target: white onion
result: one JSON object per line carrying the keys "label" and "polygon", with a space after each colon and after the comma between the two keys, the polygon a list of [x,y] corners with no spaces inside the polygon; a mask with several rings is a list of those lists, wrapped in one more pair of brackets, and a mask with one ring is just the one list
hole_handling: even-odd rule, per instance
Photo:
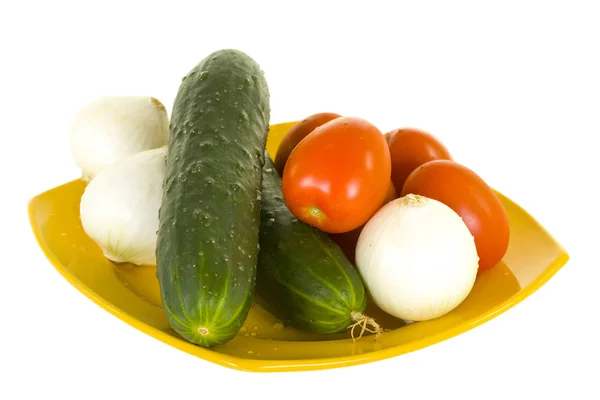
{"label": "white onion", "polygon": [[82,171],[82,179],[90,181],[107,166],[125,157],[141,151],[158,148],[168,144],[169,130],[169,121],[165,107],[162,103],[153,97],[141,96],[105,96],[91,102],[78,113],[72,125],[70,133],[70,146],[74,161]]}
{"label": "white onion", "polygon": [[456,308],[468,295],[472,289],[477,275],[479,259],[474,239],[466,225],[457,213],[441,202],[421,196],[409,194],[385,205],[372,217],[362,230],[356,249],[356,264],[366,286],[377,306],[387,313],[401,319],[412,321],[422,321],[437,318]]}
{"label": "white onion", "polygon": [[156,265],[156,247],[158,224],[158,213],[162,198],[162,186],[166,171],[166,162],[167,146],[160,148],[141,152],[122,159],[104,169],[88,184],[81,198],[80,211],[82,226],[87,235],[100,247],[107,258],[116,262],[127,262],[139,265]]}

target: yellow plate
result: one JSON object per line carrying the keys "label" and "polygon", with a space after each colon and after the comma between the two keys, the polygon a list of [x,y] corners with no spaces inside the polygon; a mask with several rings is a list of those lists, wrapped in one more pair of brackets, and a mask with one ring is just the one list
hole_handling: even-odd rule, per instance
{"label": "yellow plate", "polygon": [[[292,371],[321,369],[354,365],[383,359],[416,350],[462,333],[498,315],[523,300],[541,286],[569,260],[568,254],[535,220],[516,204],[500,194],[509,216],[511,232],[509,248],[502,262],[479,276],[470,295],[458,308],[438,319],[406,326],[370,305],[367,312],[388,330],[376,341],[370,336],[365,336],[355,342],[347,334],[329,335],[310,334],[282,325],[258,306],[254,305],[244,326],[236,338],[225,345],[212,349],[206,349],[192,344],[179,337],[170,327],[162,308],[154,267],[137,267],[130,265],[117,265],[104,258],[100,250],[81,228],[79,216],[79,203],[85,184],[78,179],[38,195],[31,200],[29,206],[30,222],[39,244],[55,268],[73,285],[89,298],[114,315],[138,329],[176,348],[223,366],[248,371]],[[273,158],[280,140],[294,123],[285,123],[272,126],[266,146]]]}

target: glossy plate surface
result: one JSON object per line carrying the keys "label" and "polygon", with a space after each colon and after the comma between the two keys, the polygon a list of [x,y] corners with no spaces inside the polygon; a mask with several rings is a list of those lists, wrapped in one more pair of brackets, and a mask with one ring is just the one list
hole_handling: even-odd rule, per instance
{"label": "glossy plate surface", "polygon": [[[370,305],[366,312],[388,330],[376,342],[372,336],[365,336],[354,342],[348,334],[324,335],[305,333],[283,325],[255,304],[237,337],[224,346],[212,349],[206,349],[185,341],[170,328],[162,308],[155,268],[115,264],[104,258],[100,250],[81,228],[79,216],[79,201],[85,187],[83,181],[75,180],[38,195],[29,202],[29,214],[31,225],[40,246],[52,264],[68,281],[89,298],[114,315],[136,328],[176,348],[220,365],[245,371],[288,371],[311,370],[354,365],[383,359],[416,350],[462,333],[500,314],[524,299],[540,287],[569,260],[568,254],[531,216],[511,200],[500,194],[501,199],[509,215],[511,235],[508,251],[501,263],[480,275],[470,295],[459,307],[439,319],[406,325]],[[285,123],[272,126],[266,147],[273,158],[281,138],[294,123]]]}

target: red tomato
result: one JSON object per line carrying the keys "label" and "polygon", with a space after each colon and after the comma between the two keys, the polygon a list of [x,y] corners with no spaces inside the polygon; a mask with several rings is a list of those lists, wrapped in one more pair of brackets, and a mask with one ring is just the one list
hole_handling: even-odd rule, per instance
{"label": "red tomato", "polygon": [[[331,239],[335,241],[352,264],[355,264],[355,252],[357,243],[361,232],[365,225],[364,223],[360,227],[348,232],[334,234],[330,234]],[[386,196],[380,208],[389,202],[397,198],[397,192],[392,182],[390,182]]]}
{"label": "red tomato", "polygon": [[460,215],[474,237],[479,259],[479,272],[483,271],[496,265],[506,253],[509,241],[509,223],[507,214],[499,198],[493,189],[488,186],[484,180],[468,168],[450,160],[436,160],[424,164],[411,173],[405,183],[401,192],[401,196],[411,193],[425,196],[440,201],[448,206]]}
{"label": "red tomato", "polygon": [[302,140],[291,153],[285,166],[282,178],[282,187],[284,199],[291,212],[301,221],[328,233],[338,233],[347,232],[364,224],[378,209],[386,196],[391,176],[391,167],[389,150],[383,135],[375,126],[363,119],[355,117],[339,117],[320,126]]}
{"label": "red tomato", "polygon": [[385,135],[389,146],[392,165],[392,180],[398,191],[401,191],[404,183],[412,171],[426,162],[438,159],[452,160],[451,155],[445,146],[436,138],[432,135],[424,131],[410,128],[404,129],[397,129],[389,132]]}
{"label": "red tomato", "polygon": [[340,115],[333,113],[320,113],[309,116],[293,125],[283,138],[279,146],[275,157],[274,164],[280,175],[283,173],[284,167],[290,154],[300,141],[309,134],[317,127],[333,119],[340,117]]}

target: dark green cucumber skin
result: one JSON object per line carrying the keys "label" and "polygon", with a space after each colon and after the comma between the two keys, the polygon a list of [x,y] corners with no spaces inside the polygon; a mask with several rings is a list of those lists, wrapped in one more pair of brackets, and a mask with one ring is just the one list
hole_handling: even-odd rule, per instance
{"label": "dark green cucumber skin", "polygon": [[327,234],[297,220],[287,207],[282,197],[281,180],[268,154],[266,154],[263,174],[260,237],[260,249],[256,285],[256,293],[261,305],[286,324],[305,331],[320,333],[336,333],[344,331],[354,322],[350,313],[357,312],[363,313],[367,304],[366,292],[358,272],[348,260],[337,244],[331,240]]}
{"label": "dark green cucumber skin", "polygon": [[255,61],[243,52],[227,49],[217,51],[206,57],[183,79],[175,100],[171,117],[166,169],[162,201],[159,213],[159,227],[157,241],[157,273],[163,305],[171,327],[185,339],[200,346],[209,347],[226,343],[236,335],[242,326],[251,307],[255,284],[258,253],[262,173],[264,154],[270,119],[269,90],[263,73]]}

